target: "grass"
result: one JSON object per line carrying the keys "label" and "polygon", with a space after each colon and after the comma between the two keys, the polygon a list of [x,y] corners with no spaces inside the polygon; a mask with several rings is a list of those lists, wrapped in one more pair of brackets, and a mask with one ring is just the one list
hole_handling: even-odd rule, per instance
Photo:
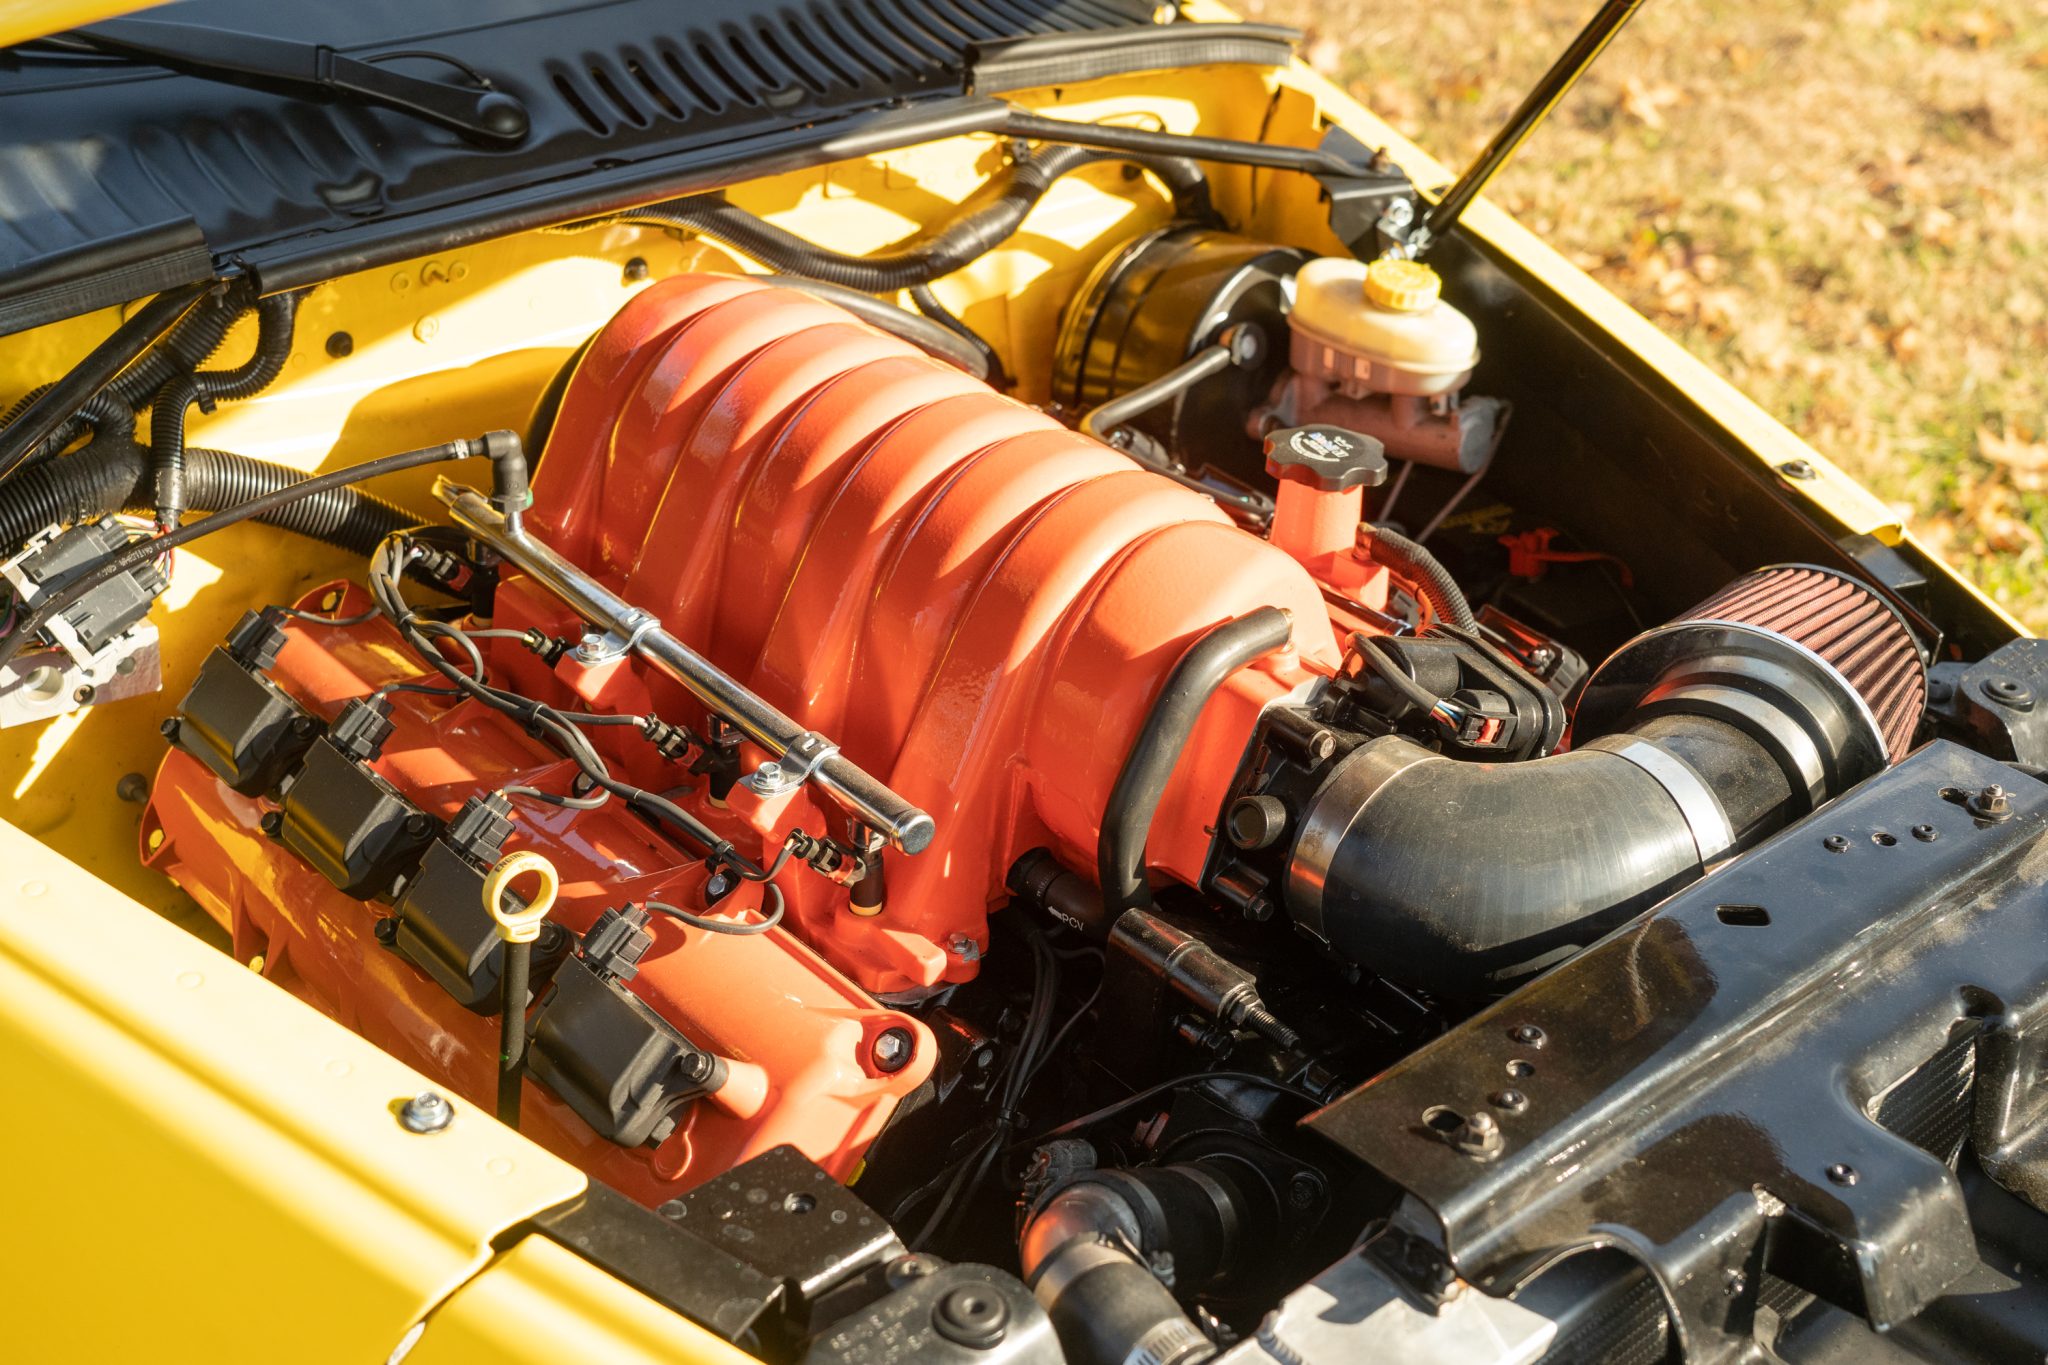
{"label": "grass", "polygon": [[[2048,0],[1977,4],[1941,0],[1651,0],[1488,193],[1899,509],[1930,544],[2037,630],[2048,630],[2048,12]],[[1440,0],[1405,7],[1376,0],[1244,0],[1246,15],[1306,28],[1309,61],[1452,165],[1469,159],[1595,7],[1593,0]]]}

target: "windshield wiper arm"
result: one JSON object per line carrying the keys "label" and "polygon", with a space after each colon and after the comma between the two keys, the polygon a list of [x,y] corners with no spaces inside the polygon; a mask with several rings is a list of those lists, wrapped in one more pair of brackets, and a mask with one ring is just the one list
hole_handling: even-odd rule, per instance
{"label": "windshield wiper arm", "polygon": [[394,71],[343,54],[328,46],[241,32],[157,21],[120,19],[72,31],[58,40],[60,44],[145,61],[180,73],[297,98],[365,103],[396,110],[484,141],[508,145],[525,139],[531,124],[526,108],[514,97],[488,87],[451,84]]}

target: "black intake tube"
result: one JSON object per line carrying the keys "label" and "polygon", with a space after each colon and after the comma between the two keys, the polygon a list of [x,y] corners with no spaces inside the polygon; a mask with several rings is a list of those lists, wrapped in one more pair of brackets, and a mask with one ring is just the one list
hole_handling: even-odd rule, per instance
{"label": "black intake tube", "polygon": [[919,244],[868,256],[847,255],[813,243],[714,195],[699,195],[636,208],[618,215],[616,220],[684,228],[723,243],[776,270],[836,284],[871,294],[891,294],[944,277],[983,255],[1014,234],[1056,179],[1088,165],[1115,160],[1133,162],[1153,171],[1172,192],[1180,215],[1203,220],[1213,216],[1205,174],[1195,162],[1181,157],[1126,154],[1056,146],[1012,162],[978,197],[978,201]]}
{"label": "black intake tube", "polygon": [[1209,630],[1185,653],[1168,676],[1120,770],[1105,807],[1098,850],[1098,873],[1108,921],[1112,922],[1123,910],[1152,904],[1146,873],[1146,846],[1151,825],[1175,765],[1204,707],[1231,674],[1287,643],[1293,626],[1287,612],[1268,606]]}
{"label": "black intake tube", "polygon": [[1373,740],[1349,755],[1317,793],[1305,814],[1285,885],[1294,920],[1348,959],[1402,982],[1460,998],[1496,992],[1576,952],[1702,874],[1707,863],[1756,841],[1805,810],[1777,758],[1755,738],[1723,720],[1699,714],[1655,717],[1566,753],[1522,763],[1486,764],[1448,760],[1400,735]]}
{"label": "black intake tube", "polygon": [[[0,544],[13,548],[50,524],[69,525],[119,512],[154,513],[155,489],[150,453],[130,440],[97,440],[79,452],[23,470],[0,490]],[[367,556],[387,534],[418,524],[419,517],[376,495],[344,487],[295,501],[262,518],[266,523]],[[185,452],[186,499],[190,510],[214,512],[303,481],[308,476],[288,467],[224,451],[190,447]]]}

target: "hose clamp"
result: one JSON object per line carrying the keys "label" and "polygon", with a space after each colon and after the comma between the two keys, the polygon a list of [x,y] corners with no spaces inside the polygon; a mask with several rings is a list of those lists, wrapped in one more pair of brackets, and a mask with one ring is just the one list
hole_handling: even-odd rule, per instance
{"label": "hose clamp", "polygon": [[1652,743],[1632,734],[1621,733],[1601,737],[1585,745],[1583,749],[1609,753],[1626,760],[1654,779],[1674,801],[1692,836],[1703,871],[1731,851],[1737,841],[1725,811],[1714,792],[1691,766]]}

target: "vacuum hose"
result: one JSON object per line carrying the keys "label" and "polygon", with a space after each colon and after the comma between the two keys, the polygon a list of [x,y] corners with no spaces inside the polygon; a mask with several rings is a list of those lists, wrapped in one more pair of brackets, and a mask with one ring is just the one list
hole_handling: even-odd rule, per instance
{"label": "vacuum hose", "polygon": [[1284,646],[1291,637],[1291,618],[1278,608],[1264,607],[1206,632],[1177,663],[1162,688],[1114,782],[1104,814],[1098,846],[1098,872],[1105,905],[1105,923],[1113,922],[1124,909],[1152,904],[1146,873],[1146,848],[1151,824],[1178,759],[1205,705],[1229,676],[1259,658]]}

